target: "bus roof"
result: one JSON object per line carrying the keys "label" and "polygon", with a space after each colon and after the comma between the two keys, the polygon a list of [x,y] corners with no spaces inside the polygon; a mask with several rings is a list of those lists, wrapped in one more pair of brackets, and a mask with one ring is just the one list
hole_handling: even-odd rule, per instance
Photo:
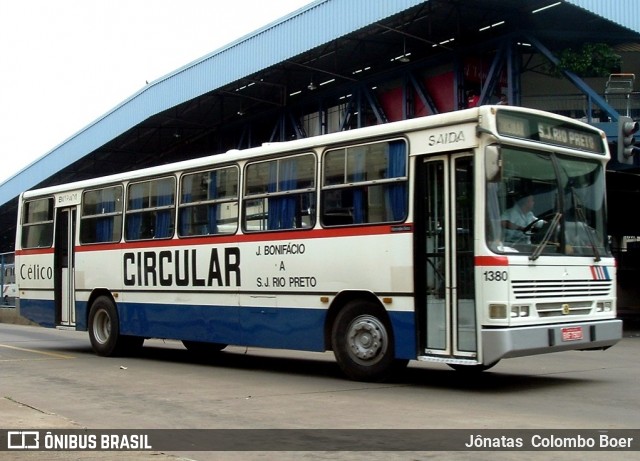
{"label": "bus roof", "polygon": [[[177,171],[190,170],[271,156],[280,153],[292,152],[386,136],[398,135],[418,130],[479,121],[483,114],[489,114],[497,108],[496,106],[482,106],[477,108],[473,108],[394,122],[300,139],[283,142],[266,143],[261,146],[242,150],[233,149],[223,153],[121,173],[36,189],[23,192],[20,197],[27,198],[58,193],[65,191],[89,188],[105,184],[127,181],[173,173]],[[598,128],[569,118],[537,110],[512,106],[508,106],[508,111],[520,111],[561,120],[568,124],[576,125],[598,134],[603,133]],[[505,106],[498,106],[505,110]]]}

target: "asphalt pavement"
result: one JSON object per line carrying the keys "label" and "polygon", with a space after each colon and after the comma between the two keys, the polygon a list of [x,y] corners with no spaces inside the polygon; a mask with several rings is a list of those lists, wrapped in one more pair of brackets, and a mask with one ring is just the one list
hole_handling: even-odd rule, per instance
{"label": "asphalt pavement", "polygon": [[[32,451],[13,450],[9,451],[0,451],[0,459],[7,461],[38,460],[36,461],[57,460],[98,461],[118,461],[122,460],[135,461],[191,461],[191,458],[177,456],[159,451]],[[87,428],[61,415],[46,412],[40,409],[31,407],[0,395],[0,429],[9,431],[22,430],[49,430],[61,429],[81,431]],[[624,337],[635,337],[640,336],[640,315],[624,315]],[[226,453],[234,459],[243,459],[242,453],[235,453],[236,457],[230,453]],[[9,323],[22,323],[20,322],[8,322],[0,317],[0,322]],[[230,459],[226,455],[224,459]]]}

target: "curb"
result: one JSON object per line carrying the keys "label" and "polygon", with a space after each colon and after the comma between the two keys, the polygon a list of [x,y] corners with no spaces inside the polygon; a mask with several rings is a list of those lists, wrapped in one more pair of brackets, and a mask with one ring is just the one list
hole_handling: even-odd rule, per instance
{"label": "curb", "polygon": [[37,325],[37,324],[26,319],[18,314],[18,310],[14,307],[0,307],[0,323],[14,324],[19,325]]}

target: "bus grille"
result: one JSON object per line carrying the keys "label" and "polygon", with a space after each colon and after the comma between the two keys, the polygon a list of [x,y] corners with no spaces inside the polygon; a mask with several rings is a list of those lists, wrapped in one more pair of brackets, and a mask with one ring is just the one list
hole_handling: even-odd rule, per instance
{"label": "bus grille", "polygon": [[592,304],[591,302],[574,302],[564,303],[557,302],[553,303],[536,303],[536,310],[539,317],[555,317],[571,315],[587,315],[591,312]]}
{"label": "bus grille", "polygon": [[612,280],[525,280],[512,282],[512,289],[517,300],[532,299],[561,298],[575,298],[595,296],[606,296],[610,294],[612,286]]}

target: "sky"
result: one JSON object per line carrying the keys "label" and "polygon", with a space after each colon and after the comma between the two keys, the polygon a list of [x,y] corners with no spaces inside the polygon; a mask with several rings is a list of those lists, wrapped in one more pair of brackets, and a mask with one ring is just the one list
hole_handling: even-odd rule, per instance
{"label": "sky", "polygon": [[151,82],[308,4],[310,0],[113,0],[0,0],[0,184],[77,133]]}

